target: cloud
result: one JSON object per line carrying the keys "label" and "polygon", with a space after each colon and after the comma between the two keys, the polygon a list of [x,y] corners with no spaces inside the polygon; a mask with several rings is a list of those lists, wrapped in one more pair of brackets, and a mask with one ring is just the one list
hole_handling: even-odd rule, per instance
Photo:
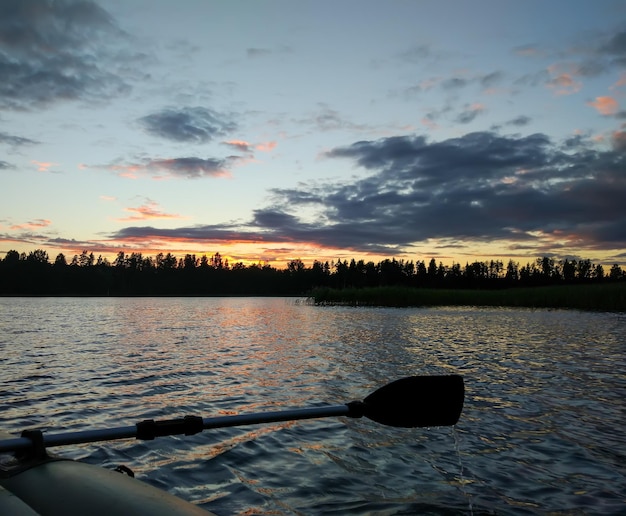
{"label": "cloud", "polygon": [[9,133],[0,132],[0,143],[7,144],[13,146],[32,145],[40,143],[39,142],[26,138],[8,134]]}
{"label": "cloud", "polygon": [[0,4],[0,109],[32,110],[61,100],[97,100],[109,98],[129,92],[130,87],[120,71],[130,57],[119,48],[119,43],[127,40],[127,35],[120,30],[113,19],[102,7],[91,1],[3,0]]}
{"label": "cloud", "polygon": [[407,87],[389,93],[389,97],[401,97],[409,101],[413,101],[416,97],[420,95],[436,89],[441,89],[452,97],[464,89],[470,87],[477,87],[481,90],[483,94],[493,94],[497,93],[496,86],[503,81],[505,74],[501,71],[497,70],[486,74],[477,74],[469,76],[454,76],[446,78],[440,77],[432,77],[422,80]]}
{"label": "cloud", "polygon": [[611,35],[607,42],[600,47],[599,52],[610,56],[613,64],[620,67],[626,66],[626,30],[620,30]]}
{"label": "cloud", "polygon": [[485,111],[485,107],[481,104],[472,104],[474,105],[469,105],[465,107],[464,111],[457,116],[456,121],[459,123],[466,124],[472,122],[477,116]]}
{"label": "cloud", "polygon": [[619,105],[617,101],[612,97],[608,96],[603,96],[597,97],[594,101],[588,102],[588,105],[595,108],[601,115],[608,116],[617,114],[619,110]]}
{"label": "cloud", "polygon": [[297,120],[294,122],[310,126],[313,126],[316,130],[325,132],[327,131],[342,130],[344,129],[360,131],[368,129],[367,125],[357,124],[343,117],[341,113],[331,108],[322,102],[318,106],[318,111],[311,113],[309,118]]}
{"label": "cloud", "polygon": [[626,72],[623,72],[620,77],[618,81],[609,88],[611,89],[617,89],[626,86]]}
{"label": "cloud", "polygon": [[[202,225],[170,229],[164,229],[148,226],[123,228],[111,235],[111,238],[116,241],[136,241],[141,242],[157,240],[187,242],[213,243],[234,242],[238,242],[259,243],[267,240],[267,235],[261,231],[241,231],[235,226],[231,226],[227,224],[222,224],[218,225]],[[276,240],[272,237],[272,241],[276,241],[280,238],[276,236]]]}
{"label": "cloud", "polygon": [[47,227],[51,224],[51,221],[47,219],[37,219],[21,224],[15,224],[10,227],[11,230],[30,230]]}
{"label": "cloud", "polygon": [[[558,231],[574,235],[592,228],[603,231],[606,242],[595,241],[598,246],[625,246],[619,232],[615,230],[615,220],[626,222],[620,199],[626,198],[626,183],[621,172],[620,157],[616,152],[590,152],[582,145],[575,154],[564,152],[545,135],[539,134],[522,137],[504,137],[488,132],[480,132],[453,139],[430,143],[422,136],[403,136],[361,142],[329,151],[328,157],[350,159],[373,174],[351,183],[275,191],[280,199],[272,210],[273,219],[266,213],[259,221],[279,233],[315,235],[319,242],[340,247],[344,244],[363,251],[373,248],[405,247],[430,238],[492,240],[536,240],[536,231],[550,236]],[[308,222],[283,215],[301,210],[304,206],[318,208],[323,223],[311,229]],[[595,237],[589,236],[589,246]]]}
{"label": "cloud", "polygon": [[582,88],[582,83],[574,79],[574,76],[570,73],[560,70],[558,66],[552,66],[548,68],[549,79],[546,82],[547,87],[551,89],[554,93],[554,94],[559,96],[577,93]]}
{"label": "cloud", "polygon": [[530,117],[523,115],[521,115],[507,122],[507,125],[511,125],[520,127],[528,125],[531,121]]}
{"label": "cloud", "polygon": [[470,82],[468,79],[459,77],[453,77],[442,81],[441,85],[444,90],[454,90],[463,88],[469,84]]}
{"label": "cloud", "polygon": [[267,49],[259,48],[248,48],[247,50],[246,48],[246,53],[249,58],[257,58],[264,57],[270,55],[271,55],[272,51]]}
{"label": "cloud", "polygon": [[539,48],[535,45],[529,45],[520,46],[513,49],[513,51],[516,55],[524,57],[542,57],[545,55],[545,51]]}
{"label": "cloud", "polygon": [[487,89],[492,88],[499,83],[503,79],[504,75],[501,71],[495,71],[484,76],[479,79],[481,84],[483,88]]}
{"label": "cloud", "polygon": [[234,149],[244,153],[252,153],[252,148],[251,144],[245,141],[239,140],[231,140],[229,141],[225,141],[221,143],[228,146]]}
{"label": "cloud", "polygon": [[532,73],[525,74],[514,82],[519,85],[534,85],[543,84],[553,91],[555,95],[569,95],[579,92],[583,86],[583,79],[594,78],[605,74],[623,70],[626,65],[626,31],[622,28],[612,28],[603,34],[599,33],[594,36],[587,34],[581,34],[576,45],[569,48],[553,50],[545,49],[539,49],[533,46],[521,47],[515,50],[517,55],[527,57],[538,57],[553,59],[554,63],[545,69]]}
{"label": "cloud", "polygon": [[412,47],[397,56],[403,61],[414,64],[419,64],[432,55],[432,51],[430,47],[425,44],[421,44]]}
{"label": "cloud", "polygon": [[226,115],[203,107],[184,107],[182,108],[168,108],[139,119],[139,123],[149,134],[177,142],[196,143],[204,143],[225,135],[237,129],[237,124],[232,120],[230,115]]}
{"label": "cloud", "polygon": [[259,143],[255,145],[255,149],[260,151],[263,152],[271,152],[277,146],[277,142],[275,141],[268,141],[270,142],[265,142]]}
{"label": "cloud", "polygon": [[13,165],[5,161],[1,160],[0,161],[0,170],[6,170],[15,168]]}
{"label": "cloud", "polygon": [[229,177],[230,173],[228,169],[235,162],[241,158],[235,156],[231,156],[223,159],[210,158],[188,157],[165,159],[148,159],[133,163],[108,165],[104,166],[96,167],[114,171],[121,176],[135,179],[140,175],[149,175],[154,179],[178,178],[191,179],[195,179],[205,177]]}
{"label": "cloud", "polygon": [[612,141],[613,147],[616,151],[621,152],[626,152],[626,131],[623,130],[613,131],[612,137]]}
{"label": "cloud", "polygon": [[288,54],[292,52],[292,48],[284,45],[271,49],[254,47],[246,48],[246,54],[249,59],[257,59],[267,57],[276,54]]}
{"label": "cloud", "polygon": [[172,214],[164,212],[158,209],[159,207],[158,203],[148,200],[146,203],[138,207],[130,207],[124,208],[124,210],[133,214],[128,217],[114,219],[121,222],[138,221],[154,219],[180,219],[186,217],[176,214]]}
{"label": "cloud", "polygon": [[623,249],[626,245],[623,200],[626,196],[626,179],[623,173],[623,146],[626,139],[621,132],[614,134],[614,149],[598,151],[589,140],[581,137],[559,144],[543,134],[507,137],[491,132],[476,132],[457,138],[431,142],[423,135],[396,136],[372,141],[361,141],[326,152],[329,159],[346,159],[363,168],[366,174],[349,181],[302,184],[296,188],[273,190],[274,198],[271,206],[254,210],[252,219],[245,225],[202,226],[163,230],[147,227],[133,227],[120,230],[114,237],[135,239],[172,238],[194,241],[298,242],[357,252],[395,253],[405,251],[413,245],[434,239],[446,242],[505,242],[531,249],[557,249],[574,242],[578,249]]}
{"label": "cloud", "polygon": [[35,164],[37,166],[37,170],[40,172],[50,172],[51,167],[53,167],[59,165],[59,163],[47,162],[42,162],[35,160],[31,160],[31,163]]}

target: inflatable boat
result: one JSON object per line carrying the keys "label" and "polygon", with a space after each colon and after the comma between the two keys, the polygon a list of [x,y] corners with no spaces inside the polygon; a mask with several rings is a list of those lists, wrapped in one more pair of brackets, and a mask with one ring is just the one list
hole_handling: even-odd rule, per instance
{"label": "inflatable boat", "polygon": [[0,431],[0,516],[90,515],[203,515],[212,514],[197,506],[134,478],[132,471],[124,467],[111,470],[50,454],[48,448],[56,446],[129,438],[148,440],[167,435],[191,435],[207,429],[305,419],[344,416],[356,418],[365,417],[382,424],[398,427],[429,427],[455,425],[461,415],[464,398],[464,384],[461,376],[413,376],[394,381],[378,389],[361,401],[351,402],[347,404],[208,418],[194,416],[162,421],[146,420],[131,426],[66,433],[47,434],[37,430],[26,430],[18,437]]}
{"label": "inflatable boat", "polygon": [[24,458],[14,457],[13,460],[3,462],[2,469],[3,477],[0,481],[0,515],[5,516],[87,515],[91,516],[102,515],[204,515],[211,514],[199,507],[128,475],[123,470],[115,471],[77,461],[64,459],[54,456],[36,458]]}

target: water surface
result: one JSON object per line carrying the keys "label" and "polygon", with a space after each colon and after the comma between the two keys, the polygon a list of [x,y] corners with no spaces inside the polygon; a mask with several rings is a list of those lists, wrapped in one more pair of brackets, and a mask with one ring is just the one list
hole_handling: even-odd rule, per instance
{"label": "water surface", "polygon": [[456,428],[394,429],[365,420],[332,419],[213,430],[192,437],[167,437],[148,442],[122,441],[57,448],[53,451],[108,467],[126,463],[140,478],[220,514],[543,514],[618,514],[626,511],[626,457],[623,429],[626,417],[626,318],[623,314],[491,308],[364,308],[308,306],[303,300],[266,298],[0,298],[0,428],[15,432],[35,427],[57,431],[126,426],[147,418],[164,419],[190,414],[204,416],[340,403],[362,398],[391,379],[414,374],[462,374],[466,383],[466,405]]}

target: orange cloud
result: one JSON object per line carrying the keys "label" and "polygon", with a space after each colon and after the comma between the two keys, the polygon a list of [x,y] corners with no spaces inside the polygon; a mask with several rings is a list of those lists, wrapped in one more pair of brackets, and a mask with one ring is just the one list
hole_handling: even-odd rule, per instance
{"label": "orange cloud", "polygon": [[572,75],[568,73],[558,73],[554,67],[549,67],[548,70],[552,77],[547,83],[548,87],[553,90],[555,95],[568,95],[576,93],[582,88],[582,84],[574,79]]}
{"label": "orange cloud", "polygon": [[619,106],[617,101],[613,97],[607,96],[602,96],[600,97],[596,97],[595,101],[589,102],[588,101],[588,105],[595,108],[600,114],[605,115],[611,115],[615,114],[619,110]]}
{"label": "orange cloud", "polygon": [[239,150],[243,152],[249,152],[251,146],[249,142],[241,140],[232,140],[223,142],[225,144],[234,147]]}
{"label": "orange cloud", "polygon": [[255,148],[260,151],[263,152],[269,152],[273,150],[277,145],[278,144],[274,141],[270,141],[272,142],[261,143],[256,145]]}
{"label": "orange cloud", "polygon": [[622,74],[617,82],[611,86],[610,85],[610,89],[616,89],[621,87],[626,86],[626,73],[622,73]]}
{"label": "orange cloud", "polygon": [[42,162],[34,160],[31,160],[31,163],[35,164],[38,168],[38,171],[43,172],[48,172],[51,167],[56,165],[60,165],[58,163],[48,162]]}
{"label": "orange cloud", "polygon": [[20,230],[29,229],[29,230],[46,227],[50,225],[51,221],[47,219],[35,219],[35,220],[27,222],[23,224],[19,224],[11,226],[10,229],[15,230]]}
{"label": "orange cloud", "polygon": [[128,217],[114,219],[123,222],[136,221],[154,219],[182,219],[187,218],[176,214],[167,213],[157,210],[158,204],[154,202],[150,202],[138,207],[131,207],[125,208],[125,211],[136,214]]}

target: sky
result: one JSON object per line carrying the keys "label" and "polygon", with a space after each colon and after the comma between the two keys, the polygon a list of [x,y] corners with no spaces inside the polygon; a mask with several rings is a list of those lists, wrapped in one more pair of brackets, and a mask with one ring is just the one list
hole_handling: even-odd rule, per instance
{"label": "sky", "polygon": [[27,253],[43,248],[53,261],[59,252],[70,258],[85,250],[112,260],[118,253],[222,255],[232,263],[267,263],[281,268],[295,258],[305,262],[359,259],[376,262],[388,258],[465,264],[490,259],[527,263],[544,256],[626,265],[626,2],[610,0],[473,0],[298,0],[100,0],[94,1],[0,0],[0,260],[10,250]]}

